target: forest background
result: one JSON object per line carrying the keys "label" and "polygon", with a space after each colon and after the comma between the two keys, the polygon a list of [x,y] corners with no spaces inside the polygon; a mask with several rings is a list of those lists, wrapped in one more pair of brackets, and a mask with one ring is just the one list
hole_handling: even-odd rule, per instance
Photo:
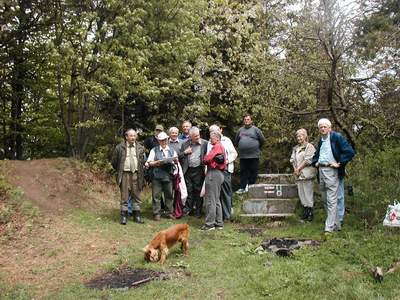
{"label": "forest background", "polygon": [[262,166],[268,161],[271,172],[287,172],[290,151],[295,142],[293,133],[300,127],[307,128],[314,143],[318,136],[316,122],[321,116],[332,119],[334,129],[344,134],[357,150],[357,155],[349,169],[349,180],[355,187],[354,209],[369,225],[380,221],[388,203],[400,198],[400,132],[399,81],[400,2],[393,0],[338,1],[330,0],[262,0],[255,1],[201,0],[193,1],[171,0],[142,0],[130,1],[116,0],[48,1],[2,0],[0,4],[0,94],[1,98],[0,145],[3,159],[31,159],[66,156],[88,161],[100,168],[110,170],[109,159],[112,149],[121,138],[124,129],[132,127],[139,130],[141,139],[151,134],[155,125],[178,126],[186,118],[204,130],[216,121],[227,127],[224,133],[232,138],[239,127],[244,113],[251,113],[255,123],[265,134],[267,142],[263,149]]}

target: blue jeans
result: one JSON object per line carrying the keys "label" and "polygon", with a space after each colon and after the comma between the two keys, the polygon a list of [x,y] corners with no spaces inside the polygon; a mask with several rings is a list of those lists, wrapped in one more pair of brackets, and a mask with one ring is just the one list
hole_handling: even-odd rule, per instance
{"label": "blue jeans", "polygon": [[339,184],[337,196],[337,208],[339,221],[342,222],[344,218],[345,210],[345,197],[344,182],[344,178],[342,178],[339,180]]}

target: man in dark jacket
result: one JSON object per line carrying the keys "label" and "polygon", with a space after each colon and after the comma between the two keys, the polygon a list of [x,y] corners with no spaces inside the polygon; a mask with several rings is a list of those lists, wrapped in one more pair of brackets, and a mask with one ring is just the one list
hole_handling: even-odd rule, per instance
{"label": "man in dark jacket", "polygon": [[153,148],[159,145],[157,138],[158,134],[165,130],[164,129],[162,125],[158,124],[155,128],[154,133],[153,135],[146,138],[143,142],[144,147],[145,147],[146,154],[148,157],[148,155]]}
{"label": "man in dark jacket", "polygon": [[133,218],[136,223],[143,223],[140,214],[140,207],[141,203],[140,194],[144,184],[143,173],[144,160],[145,156],[144,151],[144,147],[136,141],[137,137],[136,131],[132,129],[128,129],[125,133],[125,140],[115,147],[112,159],[112,165],[116,173],[116,177],[117,183],[120,188],[121,195],[120,206],[120,222],[122,225],[126,225],[128,216],[128,199],[131,198],[133,203]]}
{"label": "man in dark jacket", "polygon": [[260,129],[253,125],[252,119],[250,115],[244,115],[243,122],[244,126],[240,128],[236,135],[234,144],[238,147],[238,149],[240,160],[240,187],[235,193],[241,194],[247,191],[247,185],[255,183],[258,175],[259,162],[259,158],[261,153],[261,148],[265,141],[264,136]]}
{"label": "man in dark jacket", "polygon": [[325,232],[329,234],[334,230],[341,230],[341,226],[338,214],[337,205],[337,200],[339,184],[340,179],[345,176],[345,165],[351,160],[355,154],[354,150],[345,138],[339,133],[331,130],[331,122],[327,119],[324,118],[319,120],[318,125],[321,137],[311,164],[319,169],[319,183],[322,199],[326,203],[327,217],[325,224]]}
{"label": "man in dark jacket", "polygon": [[200,196],[201,190],[205,175],[205,167],[203,161],[204,156],[207,151],[207,141],[200,138],[200,132],[198,127],[191,127],[189,134],[189,139],[183,142],[179,154],[179,158],[183,172],[187,189],[188,196],[184,208],[184,216],[194,212],[196,217],[201,217],[201,212],[203,204],[202,198]]}

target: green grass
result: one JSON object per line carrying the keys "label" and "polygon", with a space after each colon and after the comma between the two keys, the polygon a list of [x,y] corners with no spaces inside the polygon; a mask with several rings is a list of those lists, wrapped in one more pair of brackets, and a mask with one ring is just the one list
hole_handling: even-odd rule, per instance
{"label": "green grass", "polygon": [[[371,229],[364,229],[353,216],[348,215],[343,231],[334,235],[318,247],[308,247],[295,251],[294,256],[289,258],[283,258],[267,252],[258,252],[254,251],[264,239],[275,237],[292,237],[322,240],[322,232],[325,215],[322,208],[317,210],[315,220],[311,223],[301,223],[296,216],[283,220],[286,226],[275,228],[268,228],[269,220],[261,219],[236,218],[236,223],[227,223],[222,231],[203,232],[198,229],[202,224],[202,220],[191,218],[179,221],[167,220],[156,222],[150,220],[151,212],[148,194],[144,205],[145,225],[139,225],[130,221],[125,227],[118,224],[118,209],[100,214],[96,214],[81,210],[76,211],[67,217],[70,222],[84,231],[97,233],[103,238],[110,240],[110,248],[120,240],[129,237],[130,241],[126,247],[119,249],[113,260],[105,262],[104,266],[76,266],[79,272],[89,278],[124,265],[133,268],[147,268],[169,271],[180,267],[190,274],[163,281],[154,281],[134,289],[122,289],[94,290],[86,288],[82,282],[68,282],[62,288],[47,295],[41,295],[33,287],[17,284],[6,287],[1,285],[1,278],[7,275],[0,272],[0,290],[3,290],[2,299],[29,299],[33,298],[56,299],[399,299],[398,286],[400,279],[400,270],[385,277],[383,283],[376,283],[370,273],[370,267],[381,266],[386,270],[392,262],[400,259],[400,231],[377,226]],[[156,232],[173,224],[186,221],[191,225],[190,248],[190,257],[183,257],[178,247],[173,248],[164,266],[144,262],[141,250]],[[261,236],[254,237],[238,231],[239,221],[265,229]],[[58,253],[48,253],[50,258]]]}

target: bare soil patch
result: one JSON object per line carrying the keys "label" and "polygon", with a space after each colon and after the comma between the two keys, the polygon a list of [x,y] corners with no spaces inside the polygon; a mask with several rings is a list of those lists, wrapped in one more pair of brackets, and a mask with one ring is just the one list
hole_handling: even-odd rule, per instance
{"label": "bare soil patch", "polygon": [[[67,210],[75,208],[82,208],[94,210],[101,208],[106,208],[115,207],[115,200],[116,187],[111,180],[105,184],[106,179],[98,174],[82,167],[81,163],[73,159],[61,158],[56,159],[46,159],[27,161],[2,161],[2,167],[5,171],[5,175],[8,182],[14,186],[23,190],[26,198],[27,198],[44,213],[57,214],[63,214]],[[100,206],[97,204],[101,202]]]}
{"label": "bare soil patch", "polygon": [[9,211],[11,216],[7,217],[7,222],[0,226],[0,233],[3,226],[12,227],[16,229],[10,238],[1,243],[0,260],[0,278],[3,283],[12,287],[16,284],[31,286],[37,295],[45,295],[69,282],[83,281],[87,279],[84,270],[91,272],[106,265],[115,259],[121,249],[133,242],[127,233],[116,240],[111,236],[105,235],[100,231],[77,227],[69,218],[69,213],[77,209],[83,209],[97,214],[100,218],[109,215],[119,207],[117,187],[113,180],[92,171],[81,163],[71,159],[58,158],[29,161],[0,161],[0,167],[7,182],[15,188],[19,188],[23,193],[22,200],[28,200],[39,209],[39,215],[30,220],[26,220],[29,216],[23,215],[17,206],[13,208],[14,202],[10,202],[5,193],[0,194],[0,209]]}

